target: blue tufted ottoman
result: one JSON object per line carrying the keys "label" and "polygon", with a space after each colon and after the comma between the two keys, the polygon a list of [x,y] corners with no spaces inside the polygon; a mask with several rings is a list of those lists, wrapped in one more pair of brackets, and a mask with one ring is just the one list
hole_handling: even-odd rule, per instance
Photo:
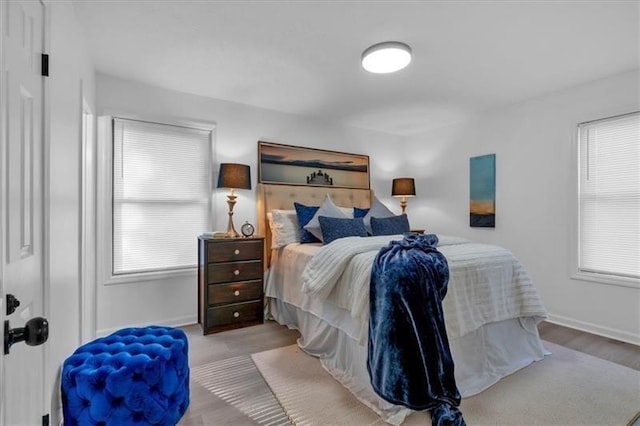
{"label": "blue tufted ottoman", "polygon": [[61,383],[64,421],[65,426],[82,425],[175,425],[185,412],[189,404],[189,383],[188,342],[184,331],[175,328],[151,326],[143,328],[129,328],[120,330],[106,337],[97,339],[78,348],[63,364]]}

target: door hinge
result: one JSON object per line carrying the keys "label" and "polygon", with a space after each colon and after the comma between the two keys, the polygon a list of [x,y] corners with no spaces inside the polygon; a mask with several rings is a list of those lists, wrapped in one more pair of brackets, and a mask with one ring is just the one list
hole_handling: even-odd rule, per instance
{"label": "door hinge", "polygon": [[41,54],[41,72],[42,76],[48,77],[49,75],[49,55],[47,54]]}
{"label": "door hinge", "polygon": [[44,414],[42,418],[42,426],[49,426],[50,424],[49,414]]}

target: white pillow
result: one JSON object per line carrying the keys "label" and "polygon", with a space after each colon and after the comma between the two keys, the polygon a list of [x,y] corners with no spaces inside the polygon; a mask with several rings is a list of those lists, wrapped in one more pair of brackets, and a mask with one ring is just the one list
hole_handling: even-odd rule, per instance
{"label": "white pillow", "polygon": [[348,218],[354,218],[354,211],[353,207],[342,207],[338,206],[338,209]]}
{"label": "white pillow", "polygon": [[323,241],[321,228],[318,217],[323,216],[337,218],[349,218],[339,207],[335,205],[328,194],[327,194],[322,204],[319,208],[314,216],[304,228],[311,233],[317,238],[321,241]]}
{"label": "white pillow", "polygon": [[366,229],[369,234],[372,235],[371,221],[371,217],[382,218],[392,217],[396,215],[388,209],[375,195],[368,213],[363,217],[363,221]]}
{"label": "white pillow", "polygon": [[268,219],[272,237],[272,243],[271,248],[276,249],[281,248],[291,243],[299,242],[300,240],[298,222],[296,212],[295,210],[279,210],[275,209],[267,213],[267,217]]}

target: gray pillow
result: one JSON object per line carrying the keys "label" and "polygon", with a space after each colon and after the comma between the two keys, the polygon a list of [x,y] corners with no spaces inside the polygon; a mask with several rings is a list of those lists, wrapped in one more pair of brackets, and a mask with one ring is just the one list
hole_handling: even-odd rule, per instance
{"label": "gray pillow", "polygon": [[379,201],[375,195],[373,201],[368,213],[363,218],[364,225],[368,233],[371,235],[373,234],[371,226],[371,217],[382,218],[392,217],[396,215],[388,209],[383,203]]}
{"label": "gray pillow", "polygon": [[322,204],[317,211],[313,217],[313,218],[303,227],[321,241],[323,241],[321,228],[319,220],[319,216],[329,217],[336,218],[349,218],[339,207],[335,205],[328,194],[327,194]]}

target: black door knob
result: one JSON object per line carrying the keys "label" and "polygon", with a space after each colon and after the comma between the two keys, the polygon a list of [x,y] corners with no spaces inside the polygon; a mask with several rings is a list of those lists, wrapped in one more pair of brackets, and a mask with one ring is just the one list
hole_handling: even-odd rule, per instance
{"label": "black door knob", "polygon": [[37,317],[30,320],[22,327],[11,329],[8,319],[4,324],[4,355],[9,354],[10,349],[13,344],[23,341],[30,346],[36,346],[42,344],[48,340],[48,322],[45,318]]}

